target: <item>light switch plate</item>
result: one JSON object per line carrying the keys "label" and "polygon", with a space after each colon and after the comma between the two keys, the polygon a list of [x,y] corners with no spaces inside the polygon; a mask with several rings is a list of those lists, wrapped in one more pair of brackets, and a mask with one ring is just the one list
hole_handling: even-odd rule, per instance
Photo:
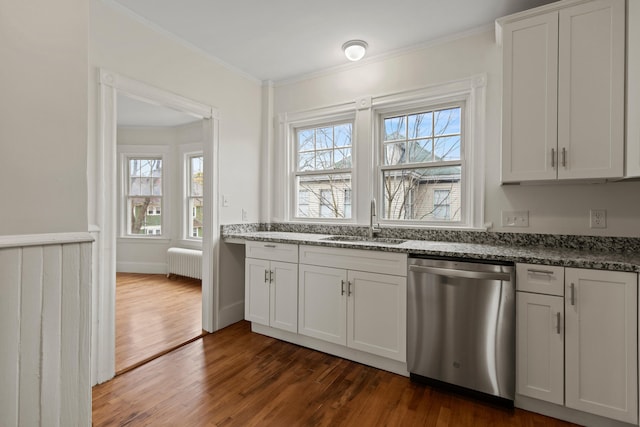
{"label": "light switch plate", "polygon": [[502,227],[529,227],[529,211],[502,211]]}

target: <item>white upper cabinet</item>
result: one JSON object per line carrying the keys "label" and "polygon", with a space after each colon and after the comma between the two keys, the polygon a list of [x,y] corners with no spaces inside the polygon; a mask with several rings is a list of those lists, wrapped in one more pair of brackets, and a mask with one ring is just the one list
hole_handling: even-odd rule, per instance
{"label": "white upper cabinet", "polygon": [[624,174],[624,142],[625,2],[618,0],[602,0],[586,1],[567,0],[498,20],[498,25],[502,25],[503,56],[503,126],[502,149],[502,182],[513,182],[576,179],[622,178]]}
{"label": "white upper cabinet", "polygon": [[558,23],[557,12],[520,20],[509,24],[504,28],[503,63],[503,113],[502,178],[503,182],[556,179],[555,154],[557,146]]}

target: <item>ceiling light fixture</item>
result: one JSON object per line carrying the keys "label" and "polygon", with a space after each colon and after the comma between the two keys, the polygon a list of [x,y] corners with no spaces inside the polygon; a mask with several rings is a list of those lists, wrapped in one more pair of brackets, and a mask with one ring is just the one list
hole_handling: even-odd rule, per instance
{"label": "ceiling light fixture", "polygon": [[359,40],[351,40],[343,44],[342,48],[344,52],[346,57],[351,61],[357,61],[363,58],[366,52],[368,45],[365,41]]}

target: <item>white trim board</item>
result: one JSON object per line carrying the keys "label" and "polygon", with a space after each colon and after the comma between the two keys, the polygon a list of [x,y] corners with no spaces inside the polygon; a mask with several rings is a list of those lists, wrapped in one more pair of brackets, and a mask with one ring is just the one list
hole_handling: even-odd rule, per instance
{"label": "white trim board", "polygon": [[117,222],[117,200],[119,196],[117,177],[118,170],[117,147],[117,93],[123,93],[133,98],[181,111],[202,119],[205,170],[209,171],[204,186],[205,209],[204,214],[202,305],[202,329],[213,333],[218,327],[218,310],[215,302],[219,301],[218,258],[218,242],[220,238],[218,195],[219,172],[218,163],[219,114],[217,109],[170,92],[100,68],[99,74],[100,97],[99,102],[98,140],[96,155],[99,160],[97,165],[96,194],[97,229],[101,230],[96,236],[96,255],[93,266],[94,284],[94,323],[92,353],[96,359],[91,383],[95,384],[110,380],[115,374],[115,290]]}

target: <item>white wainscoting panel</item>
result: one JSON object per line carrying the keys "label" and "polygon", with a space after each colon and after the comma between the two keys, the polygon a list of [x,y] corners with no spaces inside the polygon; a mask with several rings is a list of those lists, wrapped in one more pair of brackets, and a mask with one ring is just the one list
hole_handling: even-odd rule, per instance
{"label": "white wainscoting panel", "polygon": [[58,234],[53,242],[48,235],[39,246],[33,238],[27,244],[22,236],[12,240],[10,236],[0,237],[0,342],[2,346],[0,353],[0,409],[2,427],[27,426],[91,426],[90,340],[91,332],[91,238],[87,233]]}

